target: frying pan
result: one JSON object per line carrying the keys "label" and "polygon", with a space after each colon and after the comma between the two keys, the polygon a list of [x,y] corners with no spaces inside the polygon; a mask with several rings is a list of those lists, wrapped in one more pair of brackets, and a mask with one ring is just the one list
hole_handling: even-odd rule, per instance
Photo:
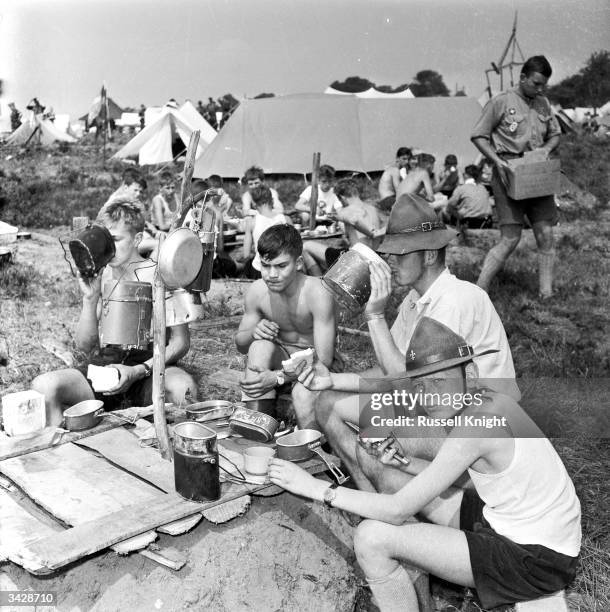
{"label": "frying pan", "polygon": [[203,247],[198,236],[188,228],[178,228],[170,233],[160,246],[158,258],[158,269],[167,289],[171,290],[185,287],[192,283],[197,276],[201,268],[203,259]]}

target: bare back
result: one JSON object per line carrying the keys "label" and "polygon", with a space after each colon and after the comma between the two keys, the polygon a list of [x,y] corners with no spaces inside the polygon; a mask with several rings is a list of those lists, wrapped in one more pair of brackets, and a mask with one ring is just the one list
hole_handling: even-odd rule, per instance
{"label": "bare back", "polygon": [[430,177],[428,171],[422,168],[418,168],[407,174],[406,178],[401,181],[397,194],[397,198],[404,194],[419,194],[423,190],[425,193],[425,197],[431,202],[434,198]]}

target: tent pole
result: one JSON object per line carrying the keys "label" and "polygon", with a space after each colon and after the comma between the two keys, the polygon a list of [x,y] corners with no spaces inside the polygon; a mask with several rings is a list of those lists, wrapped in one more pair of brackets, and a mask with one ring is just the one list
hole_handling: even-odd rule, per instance
{"label": "tent pole", "polygon": [[310,209],[309,229],[311,230],[315,229],[318,197],[318,180],[321,152],[317,152],[313,154],[313,162],[311,186]]}

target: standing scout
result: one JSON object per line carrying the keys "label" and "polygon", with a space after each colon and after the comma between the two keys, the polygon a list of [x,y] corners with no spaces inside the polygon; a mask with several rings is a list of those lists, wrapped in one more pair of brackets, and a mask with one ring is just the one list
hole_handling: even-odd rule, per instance
{"label": "standing scout", "polygon": [[546,298],[552,295],[553,266],[555,253],[552,227],[557,223],[558,215],[553,195],[526,199],[516,201],[509,197],[506,191],[508,160],[522,157],[527,151],[535,151],[543,161],[559,144],[560,127],[543,92],[552,73],[552,69],[545,56],[533,56],[526,61],[522,68],[519,85],[496,96],[487,103],[471,134],[472,142],[494,165],[491,183],[500,224],[501,236],[500,242],[489,251],[484,262],[477,284],[487,291],[492,280],[519,242],[525,217],[531,222],[538,248],[540,296]]}

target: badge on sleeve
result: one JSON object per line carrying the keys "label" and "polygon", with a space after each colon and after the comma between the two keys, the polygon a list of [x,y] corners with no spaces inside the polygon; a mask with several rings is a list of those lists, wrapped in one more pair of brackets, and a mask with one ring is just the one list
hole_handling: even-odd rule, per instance
{"label": "badge on sleeve", "polygon": [[515,122],[514,122],[509,125],[509,131],[512,133],[516,131],[518,127],[518,124]]}

